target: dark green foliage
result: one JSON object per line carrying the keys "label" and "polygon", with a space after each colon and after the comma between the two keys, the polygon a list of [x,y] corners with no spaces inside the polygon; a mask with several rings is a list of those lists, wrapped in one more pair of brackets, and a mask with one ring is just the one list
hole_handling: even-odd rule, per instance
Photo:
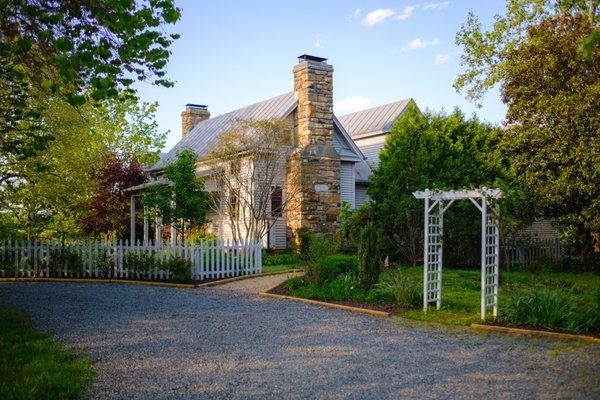
{"label": "dark green foliage", "polygon": [[340,217],[341,221],[340,234],[340,247],[342,252],[355,253],[358,249],[358,244],[360,235],[360,231],[367,221],[372,220],[375,216],[375,210],[372,203],[368,202],[362,204],[359,208],[352,210],[349,208],[348,203],[344,203]]}
{"label": "dark green foliage", "polygon": [[32,329],[27,315],[20,311],[3,307],[0,311],[0,398],[4,400],[33,400],[82,399],[96,376],[91,367],[91,360],[79,356],[72,351],[68,351],[61,348],[60,344],[53,340],[49,334]]}
{"label": "dark green foliage", "polygon": [[582,304],[572,295],[568,289],[560,291],[536,288],[523,294],[513,297],[501,314],[501,320],[511,324],[526,326],[540,327],[548,329],[572,332],[600,332],[600,303],[597,298],[595,304]]}
{"label": "dark green foliage", "polygon": [[164,170],[164,177],[172,183],[170,186],[162,185],[147,189],[142,196],[142,203],[149,208],[155,208],[165,224],[175,224],[178,231],[184,234],[188,231],[202,227],[206,222],[206,210],[208,206],[208,195],[204,187],[204,181],[196,176],[196,154],[191,149],[186,149],[179,152],[175,161],[167,165]]}
{"label": "dark green foliage", "polygon": [[94,102],[117,97],[121,91],[133,95],[135,80],[168,87],[173,85],[166,77],[166,65],[170,55],[169,47],[178,36],[166,33],[164,24],[174,24],[180,17],[180,11],[172,1],[126,1],[114,0],[94,1],[72,0],[68,1],[2,0],[0,4],[0,104],[0,182],[13,177],[14,171],[11,165],[44,150],[53,136],[45,128],[45,120],[42,116],[45,106],[52,98],[59,98],[74,106],[82,106],[88,97]]}
{"label": "dark green foliage", "polygon": [[322,272],[324,276],[325,280],[330,280],[344,274],[358,274],[358,260],[357,256],[348,255],[340,254],[333,254],[326,257],[323,261],[323,267]]}
{"label": "dark green foliage", "polygon": [[181,258],[175,257],[171,257],[164,266],[164,270],[171,272],[171,280],[178,283],[189,283],[192,281],[191,274],[191,270],[192,266],[191,262]]}
{"label": "dark green foliage", "polygon": [[378,229],[373,222],[368,222],[361,231],[358,253],[358,273],[361,284],[365,291],[369,291],[378,280],[381,270],[380,236]]}
{"label": "dark green foliage", "polygon": [[[423,202],[414,198],[412,192],[428,188],[444,190],[499,186],[504,188],[503,180],[507,179],[505,161],[498,147],[500,136],[499,130],[474,118],[466,119],[458,110],[449,115],[428,113],[423,114],[411,103],[407,110],[398,120],[387,138],[380,156],[380,163],[371,176],[372,184],[369,190],[375,212],[383,232],[384,253],[405,263],[416,265],[422,260],[423,214]],[[466,253],[477,259],[480,218],[479,211],[468,202],[457,202],[445,214],[445,236],[447,264],[468,259]]]}
{"label": "dark green foliage", "polygon": [[363,303],[367,301],[367,295],[362,288],[359,280],[356,274],[349,273],[338,276],[334,279],[322,284],[313,284],[304,277],[300,277],[292,278],[284,283],[284,287],[289,291],[290,295],[300,297],[325,301],[329,300],[340,301],[353,301]]}
{"label": "dark green foliage", "polygon": [[281,254],[276,254],[263,256],[263,266],[287,265],[294,265],[298,263],[299,259],[299,255],[294,253],[285,253]]}
{"label": "dark green foliage", "polygon": [[60,249],[50,251],[49,256],[46,262],[50,272],[51,276],[58,276],[60,271],[67,272],[70,277],[78,277],[81,275],[83,262],[79,254],[72,250],[64,247],[58,248]]}
{"label": "dark green foliage", "polygon": [[124,254],[123,261],[123,268],[129,271],[129,277],[136,279],[148,279],[153,271],[161,270],[161,263],[150,251],[141,250],[139,253],[135,250],[131,250]]}
{"label": "dark green foliage", "polygon": [[416,308],[422,306],[422,299],[423,293],[422,278],[417,276],[405,273],[402,269],[397,269],[381,279],[374,286],[369,295],[369,299],[375,302],[395,304],[401,307],[408,308]]}
{"label": "dark green foliage", "polygon": [[301,255],[304,259],[308,259],[311,245],[311,241],[313,237],[313,233],[307,228],[299,228],[296,232],[297,239],[296,248],[296,252]]}

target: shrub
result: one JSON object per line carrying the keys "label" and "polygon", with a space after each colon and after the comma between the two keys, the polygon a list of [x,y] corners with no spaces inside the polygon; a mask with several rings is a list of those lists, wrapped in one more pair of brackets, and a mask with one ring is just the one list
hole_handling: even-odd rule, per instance
{"label": "shrub", "polygon": [[580,304],[567,292],[552,292],[546,289],[535,289],[526,293],[515,296],[501,314],[501,319],[511,324],[530,326],[535,326],[549,329],[564,330],[574,332],[600,332],[600,304]]}
{"label": "shrub", "polygon": [[309,257],[309,253],[312,239],[314,235],[308,228],[302,227],[304,228],[299,228],[296,232],[297,239],[295,249],[296,253],[300,254],[302,258],[306,259]]}
{"label": "shrub", "polygon": [[150,276],[151,272],[160,269],[160,263],[149,251],[142,251],[138,254],[136,251],[132,250],[124,254],[123,263],[123,268],[129,271],[130,276],[137,278]]}
{"label": "shrub", "polygon": [[178,283],[188,283],[192,281],[191,274],[191,270],[192,266],[191,262],[182,258],[175,257],[171,257],[166,263],[164,267],[166,271],[170,272],[171,276],[171,280]]}
{"label": "shrub", "polygon": [[65,272],[66,271],[69,276],[81,276],[83,263],[79,254],[67,248],[62,247],[57,250],[52,250],[49,252],[49,256],[47,260],[47,266],[52,276],[56,276]]}
{"label": "shrub", "polygon": [[198,245],[204,242],[210,242],[214,241],[218,239],[218,237],[215,233],[203,231],[198,231],[191,234],[189,236],[187,239],[188,243],[194,245]]}
{"label": "shrub", "polygon": [[284,254],[267,255],[263,257],[263,266],[288,265],[297,264],[299,260],[299,256],[294,253],[282,253]]}
{"label": "shrub", "polygon": [[324,258],[322,265],[323,265],[323,272],[327,280],[333,279],[339,276],[344,274],[351,273],[356,275],[358,271],[358,258],[355,256],[340,254],[333,254]]}
{"label": "shrub", "polygon": [[392,303],[402,307],[408,308],[419,307],[422,302],[422,284],[419,278],[406,275],[399,270],[387,278],[374,285],[373,289],[369,293],[370,300],[375,302]]}
{"label": "shrub", "polygon": [[378,231],[373,222],[369,221],[361,231],[358,255],[358,266],[359,276],[362,286],[365,291],[369,291],[378,280],[379,275],[381,271],[380,260],[381,257],[379,244],[380,236]]}
{"label": "shrub", "polygon": [[340,231],[340,247],[342,252],[354,253],[358,250],[358,245],[361,230],[369,220],[372,220],[374,213],[374,209],[371,203],[367,202],[362,204],[358,209],[351,210],[348,203],[344,203],[340,217],[341,222]]}
{"label": "shrub", "polygon": [[285,282],[284,286],[289,292],[292,295],[311,299],[344,301],[349,300],[358,302],[362,302],[366,301],[366,294],[362,289],[357,275],[352,273],[347,273],[341,275],[330,281],[319,285],[314,284],[302,277],[298,277],[292,278]]}

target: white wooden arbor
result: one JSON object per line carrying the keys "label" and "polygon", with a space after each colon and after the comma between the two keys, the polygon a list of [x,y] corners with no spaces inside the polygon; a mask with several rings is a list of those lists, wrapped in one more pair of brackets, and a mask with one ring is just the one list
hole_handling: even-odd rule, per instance
{"label": "white wooden arbor", "polygon": [[424,277],[423,308],[425,312],[430,304],[435,302],[438,310],[441,306],[442,273],[443,259],[443,221],[444,213],[455,200],[469,199],[481,212],[481,318],[485,321],[486,311],[491,307],[494,318],[497,316],[498,304],[499,262],[499,213],[498,200],[502,195],[502,190],[483,188],[472,190],[461,190],[443,191],[429,190],[412,192],[417,199],[424,199]]}

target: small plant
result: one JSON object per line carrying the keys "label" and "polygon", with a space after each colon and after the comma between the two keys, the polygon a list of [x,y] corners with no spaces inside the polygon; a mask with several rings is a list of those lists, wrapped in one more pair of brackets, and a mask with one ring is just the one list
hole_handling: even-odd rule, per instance
{"label": "small plant", "polygon": [[396,304],[401,307],[409,308],[418,307],[422,301],[422,286],[418,277],[412,277],[402,273],[399,269],[389,277],[374,285],[373,289],[369,292],[369,297],[372,301],[386,303],[391,303]]}
{"label": "small plant", "polygon": [[308,259],[311,245],[312,239],[314,235],[308,228],[302,227],[304,228],[299,228],[296,232],[297,239],[295,247],[295,251],[304,259]]}
{"label": "small plant", "polygon": [[178,283],[188,283],[192,281],[191,274],[191,270],[192,266],[191,262],[182,258],[175,257],[171,257],[165,265],[165,270],[171,274],[171,280]]}
{"label": "small plant", "polygon": [[107,250],[101,250],[98,255],[96,259],[96,264],[95,262],[96,267],[100,272],[102,277],[107,278],[111,278],[113,274],[115,266],[114,260]]}
{"label": "small plant", "polygon": [[282,253],[284,254],[264,255],[263,258],[263,266],[289,265],[297,264],[299,260],[299,256],[294,253]]}
{"label": "small plant", "polygon": [[125,253],[123,261],[123,268],[129,271],[130,277],[141,278],[149,278],[153,271],[160,269],[160,264],[150,251],[141,251],[139,254],[133,250]]}
{"label": "small plant", "polygon": [[323,276],[325,280],[331,280],[336,278],[341,275],[349,273],[356,275],[358,271],[358,258],[355,256],[346,255],[342,254],[333,254],[324,258],[322,265],[322,270]]}
{"label": "small plant", "polygon": [[379,242],[380,238],[379,232],[373,222],[369,221],[361,231],[358,256],[358,265],[359,277],[364,290],[369,291],[378,280],[381,270],[380,259],[381,259]]}
{"label": "small plant", "polygon": [[217,241],[218,237],[215,233],[211,232],[206,232],[205,230],[201,230],[193,233],[188,236],[187,241],[189,244],[198,245],[207,242]]}
{"label": "small plant", "polygon": [[595,304],[584,304],[578,303],[568,290],[560,292],[543,288],[532,290],[526,293],[515,296],[512,301],[501,314],[501,319],[511,324],[542,327],[542,328],[575,332],[600,332],[600,304],[597,300]]}
{"label": "small plant", "polygon": [[83,263],[79,254],[65,247],[62,247],[57,250],[53,250],[49,252],[49,255],[46,261],[47,265],[46,265],[50,272],[51,276],[55,276],[67,274],[68,276],[75,277],[81,276]]}

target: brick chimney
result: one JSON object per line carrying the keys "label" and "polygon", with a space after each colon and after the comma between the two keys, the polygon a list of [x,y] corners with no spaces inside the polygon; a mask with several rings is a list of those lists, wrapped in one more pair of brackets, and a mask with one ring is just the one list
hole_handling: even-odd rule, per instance
{"label": "brick chimney", "polygon": [[333,145],[333,67],[326,63],[326,59],[303,54],[293,69],[294,81],[294,88],[298,101],[295,119],[296,151],[290,162],[288,179],[289,193],[299,193],[288,208],[287,219],[290,237],[294,239],[297,229],[304,227],[318,233],[330,233],[338,227],[338,219],[341,208],[340,183],[340,157]]}
{"label": "brick chimney", "polygon": [[206,105],[186,104],[186,108],[181,114],[182,134],[182,138],[185,138],[187,135],[196,124],[209,118],[211,113],[208,110]]}

